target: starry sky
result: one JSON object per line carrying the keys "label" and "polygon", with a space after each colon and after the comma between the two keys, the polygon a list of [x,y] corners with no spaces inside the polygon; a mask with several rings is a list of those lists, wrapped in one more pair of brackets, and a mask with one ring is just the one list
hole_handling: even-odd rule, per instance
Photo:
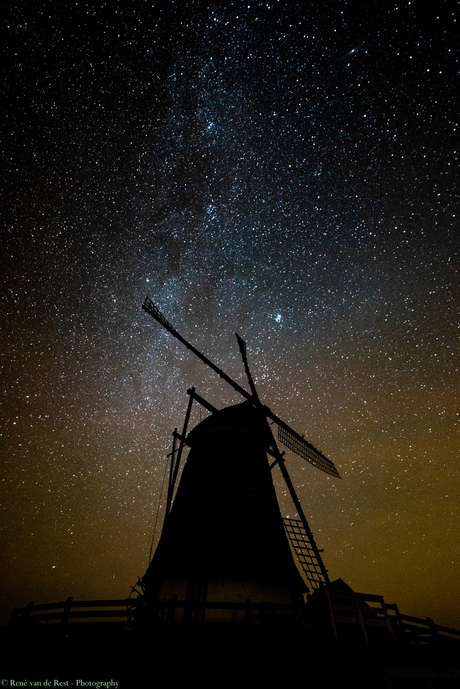
{"label": "starry sky", "polygon": [[[140,308],[147,293],[179,332],[242,385],[247,385],[234,332],[246,339],[250,366],[262,401],[334,462],[343,480],[331,478],[290,453],[286,462],[332,580],[341,577],[357,591],[380,594],[404,612],[460,629],[460,481],[458,421],[459,72],[458,3],[428,2],[267,1],[62,3],[42,0],[11,4],[1,9],[4,29],[2,147],[2,304],[1,613],[4,622],[13,607],[58,600],[126,597],[148,566],[150,545],[157,542],[166,498],[162,487],[173,428],[182,426],[190,386],[220,408],[241,398]],[[284,516],[296,514],[278,475],[273,474]]]}

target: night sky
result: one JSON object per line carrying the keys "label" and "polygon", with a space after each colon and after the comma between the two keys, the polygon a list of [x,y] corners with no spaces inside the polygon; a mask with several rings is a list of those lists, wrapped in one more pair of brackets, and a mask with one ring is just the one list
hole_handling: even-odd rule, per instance
{"label": "night sky", "polygon": [[[140,2],[59,3],[42,0],[3,7],[2,26],[6,28],[2,106],[2,430],[1,621],[17,606],[67,599],[126,598],[148,565],[151,541],[158,542],[166,491],[159,499],[174,427],[182,427],[190,385],[217,407],[242,399],[140,308],[147,293],[178,331],[238,382],[247,385],[234,332],[246,339],[250,366],[262,401],[334,462],[343,479],[334,479],[289,453],[287,464],[332,580],[340,577],[359,592],[381,594],[403,612],[460,629],[460,479],[458,421],[459,74],[458,21],[454,2],[394,2]],[[275,477],[284,516],[296,514],[277,473]]]}

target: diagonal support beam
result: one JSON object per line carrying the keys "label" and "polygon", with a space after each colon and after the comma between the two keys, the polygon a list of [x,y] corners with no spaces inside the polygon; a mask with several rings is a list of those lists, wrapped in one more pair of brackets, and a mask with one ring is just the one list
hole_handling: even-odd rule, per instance
{"label": "diagonal support beam", "polygon": [[[173,449],[171,459],[170,474],[165,519],[165,523],[170,513],[173,495],[178,473],[183,450],[185,443],[186,434],[191,412],[194,397],[191,393],[190,396],[184,423],[182,435],[178,434],[176,428],[173,434]],[[175,458],[176,452],[176,439],[179,439],[179,447],[177,451],[177,458]],[[194,387],[190,390],[194,391]]]}
{"label": "diagonal support beam", "polygon": [[307,535],[316,558],[319,565],[326,584],[330,584],[328,573],[322,560],[320,552],[315,542],[314,537],[304,513],[289,474],[286,468],[283,456],[280,454],[278,460],[278,464],[300,519]]}
{"label": "diagonal support beam", "polygon": [[188,388],[187,393],[195,400],[205,408],[212,413],[214,413],[218,411],[218,409],[208,402],[200,395],[196,392],[194,387],[189,389]]}

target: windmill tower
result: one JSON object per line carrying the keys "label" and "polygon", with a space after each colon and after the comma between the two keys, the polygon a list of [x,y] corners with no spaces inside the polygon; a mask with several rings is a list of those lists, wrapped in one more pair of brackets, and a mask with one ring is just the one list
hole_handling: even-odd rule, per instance
{"label": "windmill tower", "polygon": [[[333,476],[340,477],[333,463],[293,430],[260,401],[249,369],[244,341],[236,335],[251,392],[245,390],[190,344],[172,327],[147,296],[143,308],[208,366],[243,396],[245,402],[218,410],[192,389],[188,390],[189,402],[182,433],[174,432],[165,520],[161,537],[154,556],[140,584],[143,591],[145,619],[173,619],[177,621],[235,622],[286,621],[301,623],[306,591],[329,584],[329,577],[285,465],[284,452],[279,451],[272,429],[273,422],[277,425],[279,441],[313,465]],[[283,520],[279,508],[271,473],[275,466],[279,467],[298,514],[298,520]],[[194,401],[212,413],[188,433],[188,425]],[[185,445],[190,448],[180,482],[174,495],[180,463]]]}

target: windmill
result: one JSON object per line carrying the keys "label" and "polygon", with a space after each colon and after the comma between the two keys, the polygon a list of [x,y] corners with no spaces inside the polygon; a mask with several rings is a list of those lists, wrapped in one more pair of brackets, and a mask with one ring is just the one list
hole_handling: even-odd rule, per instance
{"label": "windmill", "polygon": [[[219,410],[207,401],[192,388],[188,389],[189,400],[182,432],[174,431],[163,531],[156,552],[140,584],[146,596],[158,604],[159,598],[177,601],[177,596],[184,598],[184,606],[199,619],[204,617],[205,609],[218,604],[208,602],[221,594],[210,583],[232,578],[233,588],[224,592],[233,602],[232,614],[235,621],[235,585],[235,581],[245,580],[247,589],[237,595],[254,596],[256,580],[265,580],[265,592],[268,602],[273,599],[283,608],[289,598],[280,592],[289,590],[297,602],[308,589],[291,555],[289,543],[310,587],[314,589],[330,584],[328,574],[285,464],[284,452],[279,451],[273,430],[276,423],[278,441],[312,465],[332,476],[341,478],[332,462],[261,402],[249,368],[245,341],[236,335],[250,391],[242,387],[179,334],[147,296],[142,308],[244,398],[243,403]],[[270,472],[278,465],[297,512],[298,519],[281,519]],[[188,433],[193,402],[199,403],[211,414]],[[174,493],[185,445],[191,448],[174,498]],[[267,454],[272,460],[267,464]]]}

